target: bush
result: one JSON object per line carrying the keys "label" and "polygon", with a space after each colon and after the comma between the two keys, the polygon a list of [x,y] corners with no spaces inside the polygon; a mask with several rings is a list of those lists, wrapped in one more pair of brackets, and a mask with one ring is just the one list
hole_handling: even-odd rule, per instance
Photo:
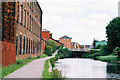
{"label": "bush", "polygon": [[23,64],[23,61],[21,60],[17,60],[15,63],[18,65]]}
{"label": "bush", "polygon": [[98,46],[94,48],[96,49],[101,49],[102,45],[100,44],[98,45],[96,45]]}
{"label": "bush", "polygon": [[[62,75],[61,71],[58,70],[58,69],[55,69],[52,71],[52,78],[53,78],[57,80],[58,79],[58,80],[65,80],[63,79],[64,77]],[[57,78],[57,79],[56,78]]]}
{"label": "bush", "polygon": [[51,58],[50,61],[52,68],[53,69],[55,65],[55,59],[53,58]]}
{"label": "bush", "polygon": [[49,45],[52,49],[52,53],[54,53],[56,51],[57,47],[57,43],[56,42],[52,40],[48,40],[47,44],[45,45]]}
{"label": "bush", "polygon": [[117,57],[115,56],[100,56],[96,57],[97,59],[102,61],[109,62],[117,62]]}
{"label": "bush", "polygon": [[40,55],[37,55],[38,60],[40,57]]}
{"label": "bush", "polygon": [[52,56],[52,48],[48,45],[46,45],[45,48],[45,54],[49,55],[47,56]]}
{"label": "bush", "polygon": [[118,47],[116,47],[113,51],[113,52],[117,57],[119,61],[120,59],[120,48]]}
{"label": "bush", "polygon": [[109,53],[109,49],[107,45],[103,45],[101,48],[101,53],[100,54],[104,56],[111,54]]}

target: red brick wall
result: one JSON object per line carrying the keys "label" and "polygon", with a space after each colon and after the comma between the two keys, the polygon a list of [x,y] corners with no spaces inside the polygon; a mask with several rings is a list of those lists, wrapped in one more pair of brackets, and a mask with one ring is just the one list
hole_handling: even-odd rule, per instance
{"label": "red brick wall", "polygon": [[42,38],[50,38],[49,33],[50,32],[42,32]]}
{"label": "red brick wall", "polygon": [[60,42],[64,44],[65,47],[70,48],[71,48],[71,39],[59,39]]}
{"label": "red brick wall", "polygon": [[[3,41],[0,41],[0,44],[2,44],[2,47],[0,47],[0,52],[2,52],[2,56],[1,54],[0,57],[2,57],[2,65],[5,66],[12,64],[16,63],[15,62],[15,56],[16,48],[16,44],[11,43]],[[1,61],[0,60],[0,62],[1,62]]]}
{"label": "red brick wall", "polygon": [[44,54],[46,42],[42,40],[41,43],[41,54]]}

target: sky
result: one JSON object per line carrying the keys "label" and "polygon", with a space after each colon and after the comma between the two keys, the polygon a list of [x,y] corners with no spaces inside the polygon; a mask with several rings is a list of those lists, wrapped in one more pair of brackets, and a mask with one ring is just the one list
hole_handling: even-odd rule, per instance
{"label": "sky", "polygon": [[91,45],[94,39],[94,38],[100,41],[103,40],[107,40],[106,35],[106,29],[105,29],[109,22],[114,18],[118,16],[118,4],[119,0],[38,0],[39,3],[42,9],[43,13],[43,23],[42,28],[45,29],[49,30],[52,34],[53,32],[53,38],[57,40],[59,40],[59,38],[65,35],[72,37],[72,42],[77,42],[82,45]]}

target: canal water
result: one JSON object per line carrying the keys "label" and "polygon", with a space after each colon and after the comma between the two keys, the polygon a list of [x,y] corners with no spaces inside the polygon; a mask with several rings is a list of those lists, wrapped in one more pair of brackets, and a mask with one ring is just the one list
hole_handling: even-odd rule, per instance
{"label": "canal water", "polygon": [[57,60],[55,64],[55,68],[57,68],[57,69],[62,71],[63,76],[66,76],[68,78],[115,78],[120,79],[120,64],[113,64],[99,61],[91,59],[77,58],[67,58],[65,59],[59,59],[58,62]]}

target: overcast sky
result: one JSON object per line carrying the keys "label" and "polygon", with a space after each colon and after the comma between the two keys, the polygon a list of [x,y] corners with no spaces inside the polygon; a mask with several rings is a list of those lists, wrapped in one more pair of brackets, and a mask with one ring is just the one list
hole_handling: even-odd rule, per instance
{"label": "overcast sky", "polygon": [[47,29],[51,31],[52,34],[53,32],[53,38],[57,40],[61,37],[65,35],[72,37],[72,42],[77,42],[82,45],[85,44],[89,44],[91,45],[94,38],[100,40],[107,40],[106,35],[105,28],[109,21],[118,16],[118,1],[120,0],[38,0],[39,3],[43,11],[43,29]]}

